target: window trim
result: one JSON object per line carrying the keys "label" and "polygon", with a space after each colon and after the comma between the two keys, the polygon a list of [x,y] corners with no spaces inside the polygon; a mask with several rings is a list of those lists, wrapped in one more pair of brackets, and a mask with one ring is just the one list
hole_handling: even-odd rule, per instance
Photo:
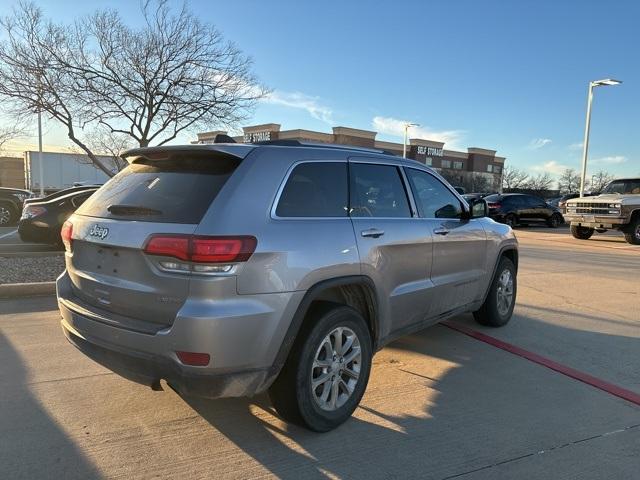
{"label": "window trim", "polygon": [[[347,214],[346,216],[334,217],[284,217],[278,216],[276,212],[281,196],[288,181],[293,171],[298,165],[306,163],[342,163],[347,164],[347,185],[349,185],[349,178],[348,161],[345,159],[333,159],[329,160],[323,159],[313,159],[311,160],[302,160],[294,162],[288,169],[278,189],[270,210],[270,217],[274,220],[350,220],[351,217]],[[347,191],[347,202],[349,202],[349,195]]]}
{"label": "window trim", "polygon": [[[404,165],[401,170],[410,169],[425,173],[431,176],[453,194],[455,198],[459,201],[462,212],[468,214],[469,212],[467,204],[463,197],[461,197],[455,189],[443,181],[431,172],[427,170]],[[413,191],[411,192],[412,198],[416,206],[416,214],[417,218],[427,220],[434,220],[441,221],[445,220],[452,221],[458,220],[459,221],[469,221],[473,219],[457,218],[452,218],[424,217],[420,216],[417,207],[417,201],[414,197]],[[411,185],[407,174],[405,178],[409,187]]]}

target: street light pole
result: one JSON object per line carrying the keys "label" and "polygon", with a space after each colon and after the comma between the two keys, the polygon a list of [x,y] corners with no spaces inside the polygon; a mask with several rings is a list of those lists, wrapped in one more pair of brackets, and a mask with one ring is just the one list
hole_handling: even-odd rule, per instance
{"label": "street light pole", "polygon": [[42,133],[41,114],[41,110],[39,107],[38,112],[38,156],[39,172],[40,194],[41,197],[44,197],[44,177],[42,157]]}
{"label": "street light pole", "polygon": [[617,85],[623,82],[612,79],[602,79],[604,80],[593,81],[589,82],[587,111],[583,146],[582,167],[580,187],[580,198],[584,197],[584,193],[586,176],[587,162],[591,115],[591,110],[593,98],[593,89],[598,86]]}
{"label": "street light pole", "polygon": [[404,126],[404,131],[403,152],[403,158],[406,158],[406,154],[408,137],[408,129],[413,126],[419,126],[419,124],[413,123],[405,123]]}

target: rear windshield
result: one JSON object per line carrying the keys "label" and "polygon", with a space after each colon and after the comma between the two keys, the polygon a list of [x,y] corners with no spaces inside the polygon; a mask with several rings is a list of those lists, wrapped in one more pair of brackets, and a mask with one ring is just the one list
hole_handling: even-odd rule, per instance
{"label": "rear windshield", "polygon": [[138,160],[116,175],[87,200],[77,211],[78,214],[95,217],[154,222],[195,224],[199,223],[210,205],[235,169],[236,163],[211,158],[187,159],[182,158],[178,161],[170,161],[146,162]]}

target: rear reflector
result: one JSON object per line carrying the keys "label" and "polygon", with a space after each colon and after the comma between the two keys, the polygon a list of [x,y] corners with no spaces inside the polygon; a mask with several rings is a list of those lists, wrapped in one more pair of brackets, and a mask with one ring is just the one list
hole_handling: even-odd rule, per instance
{"label": "rear reflector", "polygon": [[176,354],[181,363],[192,366],[208,366],[210,359],[210,355],[206,353],[201,353],[180,351],[176,351]]}
{"label": "rear reflector", "polygon": [[154,235],[149,240],[145,248],[145,253],[152,255],[168,256],[196,263],[223,263],[244,262],[254,253],[257,243],[256,238],[251,236],[217,237],[192,236],[188,235]]}
{"label": "rear reflector", "polygon": [[72,240],[73,226],[70,221],[65,221],[62,227],[61,232],[61,238],[67,252],[71,252],[71,244]]}

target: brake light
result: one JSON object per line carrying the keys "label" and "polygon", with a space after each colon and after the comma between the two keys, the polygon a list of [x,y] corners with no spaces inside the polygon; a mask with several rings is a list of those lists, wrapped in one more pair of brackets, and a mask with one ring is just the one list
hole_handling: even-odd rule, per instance
{"label": "brake light", "polygon": [[69,221],[65,221],[62,227],[61,232],[61,238],[67,252],[71,252],[72,235],[73,231],[73,224]]}
{"label": "brake light", "polygon": [[178,358],[183,364],[193,366],[207,366],[210,361],[210,355],[206,353],[189,352],[181,351],[175,351]]}
{"label": "brake light", "polygon": [[491,209],[497,209],[501,207],[501,203],[488,203],[488,207]]}
{"label": "brake light", "polygon": [[228,263],[243,262],[249,259],[255,250],[258,241],[252,236],[212,237],[181,235],[155,235],[150,238],[145,248],[145,253],[152,255],[168,256],[196,263]]}

